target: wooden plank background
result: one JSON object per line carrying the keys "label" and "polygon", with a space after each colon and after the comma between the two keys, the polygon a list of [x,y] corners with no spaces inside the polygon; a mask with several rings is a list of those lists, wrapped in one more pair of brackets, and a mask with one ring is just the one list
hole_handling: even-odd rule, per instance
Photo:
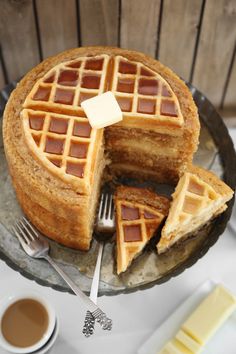
{"label": "wooden plank background", "polygon": [[221,102],[222,94],[230,63],[233,54],[236,35],[236,0],[217,0],[217,7],[215,0],[207,0],[206,2],[198,51],[194,73],[193,84],[206,94],[211,101],[217,106]]}
{"label": "wooden plank background", "polygon": [[236,0],[99,0],[0,0],[0,43],[2,50],[0,64],[0,89],[7,83],[13,80],[17,80],[42,59],[66,49],[82,45],[110,45],[139,50],[157,58],[170,67],[179,75],[186,80],[191,82],[205,94],[218,107],[236,117],[236,62],[235,51],[236,29]]}
{"label": "wooden plank background", "polygon": [[120,16],[121,34],[120,41],[121,47],[135,50],[142,51],[152,56],[155,56],[157,43],[157,38],[160,13],[160,0],[123,0],[121,3],[121,18]]}
{"label": "wooden plank background", "polygon": [[[65,4],[65,0],[36,0],[36,6],[39,28],[40,36],[40,40],[42,52],[42,57],[45,58],[60,52],[61,51],[78,46],[77,16],[75,9],[76,4],[75,0],[67,0]],[[66,12],[66,16],[62,15]]]}
{"label": "wooden plank background", "polygon": [[4,76],[3,75],[3,71],[1,67],[0,68],[0,87],[4,87],[5,83]]}
{"label": "wooden plank background", "polygon": [[118,44],[119,3],[119,0],[80,0],[79,3],[80,23],[81,37],[81,45],[85,46],[90,45],[104,45],[117,46]]}
{"label": "wooden plank background", "polygon": [[14,80],[24,75],[27,71],[38,63],[40,59],[38,46],[33,3],[31,0],[17,1],[0,0],[0,41],[2,48],[3,59],[4,58],[9,80]]}
{"label": "wooden plank background", "polygon": [[[198,26],[201,10],[201,1],[197,0],[179,0],[175,1],[171,0],[165,0],[163,6],[162,22],[160,39],[159,60],[169,66],[180,76],[186,80],[190,80],[190,76],[194,53],[197,36]],[[170,12],[174,14],[174,21],[173,16],[169,16]]]}
{"label": "wooden plank background", "polygon": [[226,108],[225,110],[227,115],[233,115],[233,113],[236,103],[236,43],[235,45],[234,54],[232,64],[232,70],[230,74],[229,72],[229,78],[228,86],[226,90],[224,101],[224,104]]}

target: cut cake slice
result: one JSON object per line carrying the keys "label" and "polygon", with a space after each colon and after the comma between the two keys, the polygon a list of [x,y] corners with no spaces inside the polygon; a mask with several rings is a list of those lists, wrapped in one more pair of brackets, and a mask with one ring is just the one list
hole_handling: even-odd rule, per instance
{"label": "cut cake slice", "polygon": [[163,253],[169,249],[175,243],[186,238],[196,232],[199,228],[224,211],[228,207],[225,203],[231,199],[233,195],[233,190],[211,172],[196,166],[191,165],[185,173],[181,177],[172,196],[172,201],[168,217],[162,231],[161,238],[157,246],[158,254]]}
{"label": "cut cake slice", "polygon": [[123,186],[117,188],[115,199],[116,213],[116,225],[117,247],[117,273],[119,274],[125,271],[134,259],[140,254],[147,243],[153,236],[167,214],[169,209],[169,202],[168,198],[156,194],[146,189]]}

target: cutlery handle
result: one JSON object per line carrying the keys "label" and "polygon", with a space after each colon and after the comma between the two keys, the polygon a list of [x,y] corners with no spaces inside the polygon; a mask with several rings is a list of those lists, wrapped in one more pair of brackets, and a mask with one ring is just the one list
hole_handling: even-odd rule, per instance
{"label": "cutlery handle", "polygon": [[83,330],[82,332],[85,336],[86,337],[91,337],[89,336],[93,335],[94,331],[95,320],[91,312],[87,310],[84,322]]}
{"label": "cutlery handle", "polygon": [[97,301],[97,297],[99,284],[101,265],[102,256],[103,254],[104,242],[103,242],[99,244],[99,248],[97,258],[95,269],[92,282],[90,293],[90,298],[96,305]]}
{"label": "cutlery handle", "polygon": [[70,278],[58,265],[51,257],[47,255],[47,256],[44,257],[52,266],[60,275],[64,280],[70,287],[77,296],[79,297],[89,310],[91,312],[93,312],[99,309],[97,305],[87,296],[83,293],[80,289]]}
{"label": "cutlery handle", "polygon": [[[100,274],[101,263],[104,245],[104,242],[103,242],[99,244],[99,248],[93,278],[90,293],[90,299],[95,303],[97,303],[97,297],[99,284]],[[83,334],[87,337],[91,336],[94,332],[94,328],[95,322],[94,318],[91,312],[87,311],[86,313],[83,330]]]}

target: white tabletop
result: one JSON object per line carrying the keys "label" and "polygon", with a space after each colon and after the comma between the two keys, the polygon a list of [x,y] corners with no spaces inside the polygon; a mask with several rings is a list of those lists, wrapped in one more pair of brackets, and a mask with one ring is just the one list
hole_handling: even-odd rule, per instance
{"label": "white tabletop", "polygon": [[[60,323],[60,334],[51,354],[89,354],[93,353],[114,354],[134,354],[140,346],[175,308],[201,284],[208,279],[213,279],[222,282],[236,294],[236,282],[235,278],[236,262],[236,235],[228,227],[225,232],[203,258],[180,275],[161,285],[157,285],[150,289],[127,295],[122,295],[111,297],[102,297],[98,300],[100,305],[113,320],[113,331],[108,333],[96,327],[95,336],[86,339],[82,334],[82,329],[85,311],[76,297],[66,293],[61,293],[50,288],[43,287],[23,277],[18,273],[7,266],[4,262],[0,261],[0,276],[1,280],[0,291],[0,298],[13,293],[17,290],[36,291],[47,298],[55,307]],[[230,132],[236,144],[236,129],[232,129]],[[0,354],[7,354],[1,348]],[[232,348],[232,354],[236,350]]]}

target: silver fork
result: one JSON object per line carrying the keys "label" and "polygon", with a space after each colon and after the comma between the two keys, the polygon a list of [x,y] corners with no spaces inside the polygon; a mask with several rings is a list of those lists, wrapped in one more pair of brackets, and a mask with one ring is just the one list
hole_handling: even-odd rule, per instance
{"label": "silver fork", "polygon": [[[115,222],[114,209],[113,198],[111,193],[102,193],[99,208],[97,219],[95,226],[95,237],[99,243],[99,247],[97,259],[94,273],[90,293],[90,299],[95,303],[97,303],[97,298],[99,282],[100,274],[101,263],[104,245],[106,240],[114,234],[115,228]],[[94,329],[95,321],[93,316],[91,312],[87,311],[85,318],[83,330],[83,334],[88,337],[94,333]]]}
{"label": "silver fork", "polygon": [[83,293],[80,289],[68,276],[49,255],[49,245],[48,241],[39,235],[38,233],[27,219],[23,217],[23,218],[16,223],[12,228],[20,243],[22,247],[29,256],[35,258],[42,258],[48,261],[61,276],[70,287],[73,291],[80,299],[89,310],[92,314],[93,318],[99,323],[104,330],[109,330],[111,326],[111,321],[106,315],[90,298]]}

